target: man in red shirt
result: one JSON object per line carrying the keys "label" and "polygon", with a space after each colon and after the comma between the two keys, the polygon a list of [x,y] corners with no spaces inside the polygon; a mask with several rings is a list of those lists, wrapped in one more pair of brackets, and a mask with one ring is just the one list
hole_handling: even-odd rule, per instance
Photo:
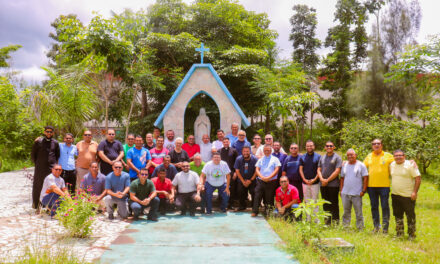
{"label": "man in red shirt", "polygon": [[194,154],[199,153],[200,153],[200,146],[197,144],[195,144],[195,136],[193,135],[189,135],[187,139],[188,141],[188,142],[182,145],[182,149],[186,151],[190,159],[190,161],[193,161],[193,158]]}
{"label": "man in red shirt", "polygon": [[171,204],[173,204],[175,195],[174,194],[174,190],[172,187],[172,183],[170,179],[166,178],[166,169],[164,168],[159,168],[158,175],[158,177],[153,178],[152,181],[155,186],[157,194],[160,200],[159,209],[159,211],[161,215],[165,215],[167,211],[171,208]]}
{"label": "man in red shirt", "polygon": [[282,176],[280,179],[280,187],[276,191],[276,208],[274,213],[279,216],[283,216],[286,220],[289,219],[294,219],[294,215],[292,211],[293,208],[297,208],[300,201],[299,197],[299,193],[296,187],[289,184],[288,176]]}

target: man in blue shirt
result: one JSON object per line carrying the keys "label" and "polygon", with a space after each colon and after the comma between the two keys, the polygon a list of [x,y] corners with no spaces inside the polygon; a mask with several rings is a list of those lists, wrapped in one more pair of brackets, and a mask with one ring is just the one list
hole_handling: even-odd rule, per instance
{"label": "man in blue shirt", "polygon": [[135,138],[135,146],[127,151],[127,163],[129,167],[129,170],[130,180],[133,181],[137,179],[140,172],[140,169],[144,168],[148,169],[151,165],[151,156],[150,151],[143,147],[143,140],[142,136],[138,135]]}
{"label": "man in blue shirt", "polygon": [[251,148],[248,146],[244,146],[242,150],[242,154],[236,160],[234,166],[235,170],[235,174],[238,178],[237,183],[237,193],[239,200],[239,207],[237,211],[241,211],[246,209],[246,201],[249,192],[251,194],[252,202],[254,201],[255,197],[255,180],[257,175],[256,172],[256,164],[258,160],[255,156],[251,154]]}
{"label": "man in blue shirt", "polygon": [[127,208],[127,195],[129,191],[130,187],[130,177],[128,173],[122,171],[123,166],[121,161],[117,161],[112,164],[113,172],[109,173],[106,177],[105,187],[107,196],[104,199],[105,204],[109,219],[112,220],[114,219],[113,210],[113,206],[117,205],[118,214],[121,218],[126,219],[128,215]]}
{"label": "man in blue shirt", "polygon": [[85,175],[83,180],[81,182],[79,187],[80,191],[83,191],[89,193],[93,202],[97,204],[100,209],[104,208],[104,204],[103,199],[106,195],[105,188],[105,181],[106,177],[99,170],[98,162],[94,161],[90,165],[89,172]]}
{"label": "man in blue shirt", "polygon": [[284,161],[282,167],[282,176],[287,176],[289,180],[289,184],[290,184],[296,187],[299,193],[300,201],[303,201],[302,179],[299,173],[299,167],[300,159],[301,155],[298,153],[299,149],[298,144],[294,143],[290,145],[290,154],[292,155],[287,156]]}
{"label": "man in blue shirt", "polygon": [[235,142],[235,143],[231,145],[234,149],[235,148],[238,153],[238,155],[242,155],[242,148],[245,146],[251,147],[251,144],[247,141],[246,137],[246,133],[244,130],[240,130],[238,133],[238,138]]}
{"label": "man in blue shirt", "polygon": [[[304,184],[302,184],[304,195],[304,200],[306,203],[312,200],[316,201],[319,195],[320,185],[319,177],[317,172],[318,168],[318,164],[322,156],[314,152],[315,146],[313,141],[309,140],[306,143],[306,149],[307,153],[301,156],[300,161],[300,166],[299,171]],[[314,211],[316,212],[320,209],[317,206]],[[310,218],[310,216],[307,217]]]}
{"label": "man in blue shirt", "polygon": [[[281,146],[280,142],[276,141],[273,144],[273,150],[272,155],[278,158],[282,167],[283,163],[284,165],[284,161],[287,156],[286,154],[281,152]],[[277,185],[279,185],[279,179],[280,179],[282,175],[282,171],[281,166],[278,173]]]}
{"label": "man in blue shirt", "polygon": [[281,164],[278,158],[272,155],[271,156],[272,148],[270,145],[264,145],[263,150],[264,156],[257,161],[256,165],[257,181],[257,185],[255,191],[255,201],[253,201],[253,212],[251,216],[254,217],[258,215],[259,211],[259,207],[264,194],[265,200],[265,213],[267,214],[269,209],[274,206],[274,198],[277,185],[277,177]]}
{"label": "man in blue shirt", "polygon": [[61,177],[63,178],[68,189],[71,194],[75,194],[76,181],[75,158],[75,156],[78,156],[78,152],[76,146],[72,144],[73,142],[73,135],[70,133],[66,133],[64,137],[64,143],[59,143],[60,153],[59,163],[62,167],[63,171]]}

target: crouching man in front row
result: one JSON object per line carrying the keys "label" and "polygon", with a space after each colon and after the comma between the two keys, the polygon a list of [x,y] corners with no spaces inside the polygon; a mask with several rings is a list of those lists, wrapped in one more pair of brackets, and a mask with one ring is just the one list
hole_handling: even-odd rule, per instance
{"label": "crouching man in front row", "polygon": [[142,168],[138,175],[138,179],[134,180],[130,185],[130,208],[132,209],[134,217],[133,220],[138,220],[139,216],[146,208],[150,207],[147,219],[153,221],[158,221],[158,210],[160,201],[158,197],[157,198],[157,193],[153,182],[148,179],[149,174],[147,168]]}
{"label": "crouching man in front row", "polygon": [[60,202],[59,198],[64,196],[69,195],[63,178],[60,177],[62,172],[62,168],[60,164],[55,164],[52,169],[52,173],[47,176],[44,180],[42,189],[40,195],[40,201],[43,206],[50,209],[50,214],[52,217],[55,215],[56,211],[59,206]]}
{"label": "crouching man in front row", "polygon": [[276,208],[274,212],[276,216],[282,216],[285,220],[291,219],[289,220],[295,219],[294,214],[292,210],[293,208],[297,208],[299,203],[299,193],[296,187],[289,184],[288,176],[282,176],[280,179],[280,187],[277,188],[276,193]]}

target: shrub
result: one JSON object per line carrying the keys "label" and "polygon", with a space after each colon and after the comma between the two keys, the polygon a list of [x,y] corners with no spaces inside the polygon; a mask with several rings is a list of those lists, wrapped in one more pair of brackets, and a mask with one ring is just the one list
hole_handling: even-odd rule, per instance
{"label": "shrub", "polygon": [[[297,218],[301,216],[301,220],[298,224],[297,231],[300,235],[303,241],[310,242],[311,239],[316,239],[320,241],[322,233],[326,227],[325,222],[326,217],[330,216],[330,214],[322,209],[317,212],[313,212],[316,207],[322,207],[324,203],[329,203],[327,200],[320,199],[316,201],[310,201],[307,203],[301,202],[298,207],[292,210]],[[309,219],[307,219],[309,215]]]}

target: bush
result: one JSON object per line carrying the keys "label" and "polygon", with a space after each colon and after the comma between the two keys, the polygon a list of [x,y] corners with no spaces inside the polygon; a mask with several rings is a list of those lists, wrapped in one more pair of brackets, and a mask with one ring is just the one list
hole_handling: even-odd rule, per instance
{"label": "bush", "polygon": [[78,237],[82,238],[90,236],[92,232],[91,225],[93,224],[95,215],[96,204],[92,202],[91,197],[88,193],[81,192],[74,197],[66,196],[62,201],[56,213],[56,217],[61,223],[68,231],[70,236],[74,237]]}
{"label": "bush", "polygon": [[[320,241],[323,232],[326,227],[325,222],[325,218],[331,215],[329,213],[323,210],[319,210],[318,212],[314,212],[315,207],[322,207],[326,203],[331,203],[327,201],[322,199],[320,199],[316,201],[310,201],[307,203],[300,203],[298,208],[293,209],[294,214],[297,218],[301,216],[301,221],[297,223],[297,231],[300,235],[303,241],[309,242],[313,239]],[[306,219],[309,217],[311,219]]]}

